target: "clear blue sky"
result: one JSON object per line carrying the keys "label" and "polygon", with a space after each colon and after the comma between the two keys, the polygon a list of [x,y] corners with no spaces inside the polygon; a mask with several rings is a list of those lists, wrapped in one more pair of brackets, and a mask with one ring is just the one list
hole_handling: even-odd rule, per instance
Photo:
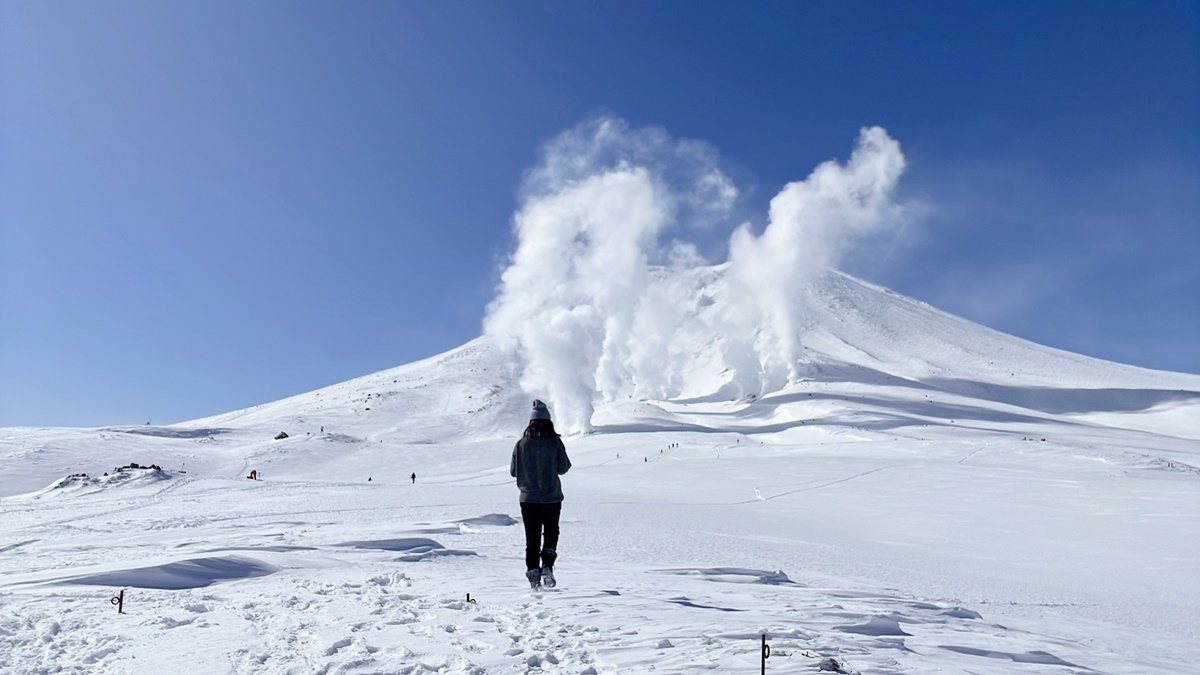
{"label": "clear blue sky", "polygon": [[658,125],[676,137],[703,139],[719,150],[758,212],[786,182],[803,178],[822,160],[846,157],[861,126],[880,125],[901,142],[911,165],[902,189],[934,208],[903,252],[884,264],[860,265],[851,272],[994,328],[1055,347],[1148,367],[1200,372],[1200,4],[1193,2],[210,2],[9,2],[0,3],[0,426],[171,423],[258,404],[440,353],[478,336],[502,256],[509,251],[516,188],[544,141],[596,114],[617,114],[635,127]]}

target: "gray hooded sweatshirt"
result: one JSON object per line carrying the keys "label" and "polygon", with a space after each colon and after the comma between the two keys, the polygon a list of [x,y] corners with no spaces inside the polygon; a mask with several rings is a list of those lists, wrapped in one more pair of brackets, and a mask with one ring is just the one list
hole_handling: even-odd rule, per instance
{"label": "gray hooded sweatshirt", "polygon": [[517,485],[520,490],[520,503],[555,503],[564,501],[559,476],[566,473],[572,467],[560,437],[522,437],[515,445],[510,466],[510,475],[516,478]]}

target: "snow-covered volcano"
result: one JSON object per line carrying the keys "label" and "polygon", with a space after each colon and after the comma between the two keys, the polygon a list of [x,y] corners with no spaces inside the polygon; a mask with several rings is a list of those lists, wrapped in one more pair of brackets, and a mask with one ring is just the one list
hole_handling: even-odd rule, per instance
{"label": "snow-covered volcano", "polygon": [[[516,494],[507,470],[510,448],[527,418],[531,393],[522,389],[521,355],[489,336],[432,358],[265,405],[171,426],[0,430],[0,661],[5,672],[149,673],[185,666],[189,672],[612,673],[757,672],[762,634],[774,646],[767,672],[978,673],[1043,672],[1188,673],[1200,656],[1200,376],[1146,370],[1059,351],[1004,335],[842,273],[829,272],[806,282],[792,335],[802,355],[781,369],[751,345],[777,337],[779,328],[729,322],[742,299],[725,266],[653,271],[660,288],[671,288],[672,337],[621,366],[631,381],[598,387],[590,434],[570,436],[558,591],[531,596],[523,580]],[[106,603],[125,588],[126,615]],[[130,462],[161,468],[114,470]]]}

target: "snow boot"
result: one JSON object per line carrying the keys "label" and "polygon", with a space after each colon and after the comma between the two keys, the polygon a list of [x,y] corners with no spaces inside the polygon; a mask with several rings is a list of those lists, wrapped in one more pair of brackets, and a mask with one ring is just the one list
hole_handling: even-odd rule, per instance
{"label": "snow boot", "polygon": [[531,589],[535,590],[541,588],[542,578],[542,569],[529,569],[526,575],[531,585]]}
{"label": "snow boot", "polygon": [[552,588],[557,584],[553,574],[553,566],[557,556],[555,549],[546,548],[542,550],[541,555],[543,566],[540,571],[541,573],[541,584],[547,588]]}

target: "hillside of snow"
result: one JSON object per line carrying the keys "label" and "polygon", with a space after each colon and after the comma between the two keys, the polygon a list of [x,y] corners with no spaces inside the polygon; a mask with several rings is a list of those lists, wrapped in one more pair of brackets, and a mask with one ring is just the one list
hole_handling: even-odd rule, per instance
{"label": "hillside of snow", "polygon": [[[520,512],[507,461],[530,408],[511,349],[489,335],[442,355],[272,403],[177,425],[73,429],[0,428],[0,672],[151,673],[183,668],[190,673],[634,673],[759,672],[763,634],[772,648],[766,672],[951,673],[1195,673],[1200,649],[1200,376],[1146,370],[1059,351],[996,332],[839,272],[807,281],[791,333],[802,356],[778,372],[755,344],[781,333],[729,319],[743,299],[726,266],[651,270],[672,306],[673,337],[622,364],[631,381],[599,386],[589,435],[569,435],[558,589],[532,594],[523,578]],[[108,601],[124,590],[124,614]]]}

